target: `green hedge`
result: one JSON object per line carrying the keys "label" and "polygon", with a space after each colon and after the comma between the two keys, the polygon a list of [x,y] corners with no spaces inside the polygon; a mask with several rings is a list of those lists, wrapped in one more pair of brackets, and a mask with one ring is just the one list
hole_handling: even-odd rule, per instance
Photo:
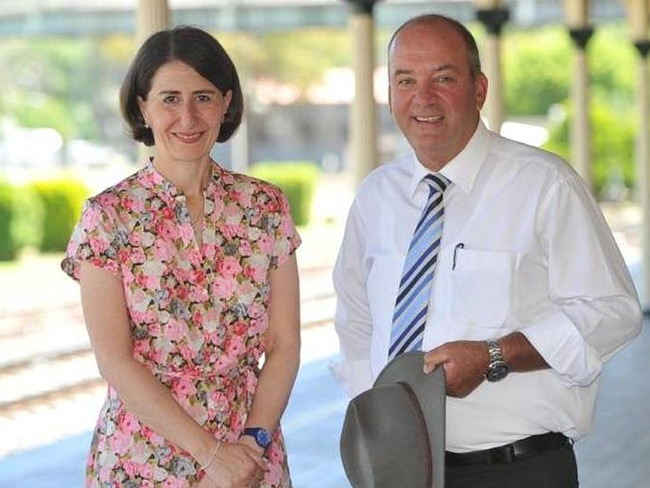
{"label": "green hedge", "polygon": [[6,181],[0,181],[0,261],[11,261],[17,258],[21,250],[27,247],[37,247],[40,243],[42,234],[41,225],[43,210],[40,202],[28,187],[15,185]]}
{"label": "green hedge", "polygon": [[253,176],[278,186],[285,194],[288,200],[295,225],[300,226],[306,225],[310,222],[313,199],[320,170],[315,163],[308,161],[265,161],[256,163],[250,167],[250,174]]}
{"label": "green hedge", "polygon": [[40,245],[39,250],[45,252],[61,252],[65,250],[73,229],[79,218],[83,204],[89,193],[87,186],[79,180],[64,178],[44,180],[31,182],[30,186],[41,202],[44,210],[44,214],[42,231],[43,235]]}

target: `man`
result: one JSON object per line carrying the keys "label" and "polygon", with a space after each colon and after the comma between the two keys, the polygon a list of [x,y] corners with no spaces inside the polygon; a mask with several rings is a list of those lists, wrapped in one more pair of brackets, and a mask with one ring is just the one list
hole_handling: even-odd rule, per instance
{"label": "man", "polygon": [[[345,234],[333,275],[338,300],[335,322],[343,358],[337,374],[352,396],[371,387],[375,377],[392,357],[412,348],[426,350],[423,368],[428,373],[438,364],[445,369],[447,386],[446,487],[496,487],[559,488],[579,486],[572,442],[586,434],[591,424],[602,364],[641,331],[641,309],[628,270],[599,207],[578,175],[560,158],[541,150],[502,138],[485,127],[479,117],[489,84],[481,69],[476,42],[466,28],[454,20],[438,15],[423,15],[405,22],[392,37],[388,51],[390,110],[412,149],[412,156],[377,169],[362,183],[349,214]],[[421,212],[429,204],[424,176],[432,173],[442,185],[429,193],[437,195],[434,224],[443,235],[432,238],[433,280],[425,300],[419,332],[402,324],[397,340],[394,336],[404,294],[410,293],[402,275],[411,259],[410,242]]]}

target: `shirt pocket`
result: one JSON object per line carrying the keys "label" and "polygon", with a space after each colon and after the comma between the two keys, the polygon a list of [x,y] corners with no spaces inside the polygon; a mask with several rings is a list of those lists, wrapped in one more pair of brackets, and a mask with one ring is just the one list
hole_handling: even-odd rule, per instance
{"label": "shirt pocket", "polygon": [[456,250],[455,265],[451,275],[451,286],[452,316],[454,321],[459,321],[471,331],[469,339],[482,340],[494,336],[494,330],[503,327],[513,300],[515,273],[519,260],[519,254],[507,251],[492,251],[474,250],[462,248]]}

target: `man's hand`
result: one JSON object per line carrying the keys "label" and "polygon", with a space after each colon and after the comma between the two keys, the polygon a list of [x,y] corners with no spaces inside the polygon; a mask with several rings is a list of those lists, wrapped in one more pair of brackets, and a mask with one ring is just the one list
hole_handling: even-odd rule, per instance
{"label": "man's hand", "polygon": [[484,375],[489,363],[489,356],[485,341],[456,341],[444,344],[424,354],[424,371],[427,375],[437,366],[441,365],[445,369],[447,394],[453,397],[461,398],[466,396],[479,386],[485,379]]}

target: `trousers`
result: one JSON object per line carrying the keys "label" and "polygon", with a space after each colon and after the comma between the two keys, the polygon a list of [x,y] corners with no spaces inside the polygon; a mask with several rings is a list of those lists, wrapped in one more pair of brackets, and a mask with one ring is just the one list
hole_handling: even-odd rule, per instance
{"label": "trousers", "polygon": [[445,488],[578,488],[579,484],[575,454],[572,446],[568,445],[557,449],[541,452],[533,457],[508,464],[474,465],[445,468]]}

